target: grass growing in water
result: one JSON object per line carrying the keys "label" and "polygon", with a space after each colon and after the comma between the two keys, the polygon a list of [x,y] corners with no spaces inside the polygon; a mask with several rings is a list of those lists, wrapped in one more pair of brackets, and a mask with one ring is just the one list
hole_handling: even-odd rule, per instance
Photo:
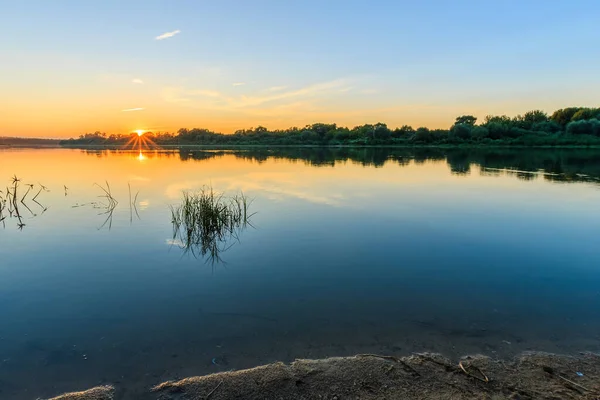
{"label": "grass growing in water", "polygon": [[223,262],[219,254],[232,246],[239,238],[239,233],[249,225],[251,225],[249,221],[253,214],[249,213],[251,202],[242,192],[229,198],[220,193],[215,192],[212,187],[206,186],[197,191],[184,191],[181,204],[171,207],[173,230],[173,241],[178,244],[186,252],[190,252],[196,257],[201,256],[202,258],[208,255],[207,262]]}
{"label": "grass growing in water", "polygon": [[48,192],[49,191],[45,186],[38,184],[40,187],[34,197],[28,199],[27,197],[33,189],[35,191],[35,184],[24,184],[26,190],[24,194],[22,194],[22,187],[21,180],[15,175],[12,179],[12,185],[6,187],[4,191],[0,189],[0,222],[2,223],[2,227],[5,228],[5,222],[6,218],[13,218],[17,219],[17,226],[21,231],[26,225],[24,222],[24,216],[21,211],[20,207],[23,206],[31,215],[31,217],[36,217],[38,214],[32,210],[31,206],[33,206],[30,202],[37,204],[41,208],[41,214],[48,210],[37,199],[42,191]]}

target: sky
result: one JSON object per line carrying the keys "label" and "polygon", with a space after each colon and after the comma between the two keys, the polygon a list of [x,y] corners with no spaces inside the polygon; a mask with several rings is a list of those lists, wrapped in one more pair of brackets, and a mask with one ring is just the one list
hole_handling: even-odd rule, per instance
{"label": "sky", "polygon": [[509,0],[495,1],[473,0],[343,0],[145,0],[0,0],[0,136],[49,137],[73,137],[85,132],[127,133],[137,130],[166,131],[196,127],[228,133],[260,125],[275,129],[326,121],[349,127],[380,121],[393,128],[404,124],[447,129],[458,115],[521,114],[531,109],[553,110],[569,106],[597,106],[600,102],[600,30],[597,26],[600,4],[597,0]]}

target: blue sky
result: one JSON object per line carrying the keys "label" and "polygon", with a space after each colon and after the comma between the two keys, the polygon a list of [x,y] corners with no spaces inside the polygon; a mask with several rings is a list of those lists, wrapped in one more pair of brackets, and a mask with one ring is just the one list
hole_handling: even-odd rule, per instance
{"label": "blue sky", "polygon": [[[600,79],[596,78],[600,63],[598,17],[600,13],[599,1],[410,1],[110,1],[1,1],[0,23],[4,29],[0,57],[0,86],[4,88],[0,106],[16,118],[34,110],[40,118],[26,127],[22,119],[0,123],[0,135],[14,133],[30,135],[49,125],[48,135],[61,136],[92,130],[125,131],[140,128],[173,130],[185,126],[203,126],[227,132],[260,124],[276,128],[322,121],[351,125],[381,121],[393,126],[404,124],[446,127],[458,114],[515,114],[539,107],[548,111],[570,105],[597,105],[600,99]],[[173,36],[157,41],[159,35],[177,31]]]}

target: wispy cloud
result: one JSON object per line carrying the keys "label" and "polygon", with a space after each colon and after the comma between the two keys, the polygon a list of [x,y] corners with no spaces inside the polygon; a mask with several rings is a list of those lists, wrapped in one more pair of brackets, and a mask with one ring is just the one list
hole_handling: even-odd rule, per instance
{"label": "wispy cloud", "polygon": [[142,111],[145,109],[143,108],[137,107],[139,108],[135,108],[125,109],[121,110],[121,112],[127,112]]}
{"label": "wispy cloud", "polygon": [[213,97],[215,98],[222,97],[221,93],[217,92],[218,91],[206,90],[194,90],[189,92],[188,93],[188,94],[193,95],[198,95],[208,97]]}
{"label": "wispy cloud", "polygon": [[174,30],[176,31],[167,32],[160,35],[155,38],[157,40],[162,40],[173,37],[174,36],[182,32],[179,30]]}
{"label": "wispy cloud", "polygon": [[346,85],[346,80],[342,79],[338,79],[336,80],[310,85],[296,90],[282,91],[276,93],[272,95],[266,96],[250,97],[242,96],[242,102],[244,106],[254,106],[274,101],[299,97],[308,97],[319,94],[323,94],[339,88]]}
{"label": "wispy cloud", "polygon": [[184,91],[181,87],[165,87],[162,91],[162,96],[165,101],[169,103],[183,103],[190,102],[192,99],[188,96],[190,95]]}
{"label": "wispy cloud", "polygon": [[275,86],[268,89],[267,90],[267,91],[274,92],[285,90],[288,87],[286,86]]}
{"label": "wispy cloud", "polygon": [[246,84],[245,82],[234,82],[236,83],[232,83],[232,86],[236,87],[238,86],[242,86]]}
{"label": "wispy cloud", "polygon": [[310,105],[311,100],[317,101],[329,96],[339,94],[340,90],[347,88],[349,83],[347,79],[338,79],[331,81],[314,84],[294,89],[288,89],[284,86],[276,87],[249,95],[228,95],[214,90],[200,89],[193,90],[182,87],[168,87],[163,89],[163,97],[165,101],[172,103],[180,103],[188,107],[219,111],[230,111],[237,110],[249,113],[254,113],[277,108],[285,109],[291,106],[295,109],[300,103],[304,108]]}
{"label": "wispy cloud", "polygon": [[133,79],[132,82],[132,83],[137,84],[144,84],[144,81],[142,79],[136,78],[137,79]]}

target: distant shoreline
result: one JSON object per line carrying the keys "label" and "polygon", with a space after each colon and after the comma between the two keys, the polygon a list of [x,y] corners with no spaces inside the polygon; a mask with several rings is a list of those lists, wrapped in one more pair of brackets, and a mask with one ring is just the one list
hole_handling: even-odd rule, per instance
{"label": "distant shoreline", "polygon": [[66,143],[62,140],[58,139],[28,138],[0,138],[0,149],[81,149],[119,150],[130,151],[144,151],[149,152],[159,150],[193,149],[222,150],[260,149],[302,148],[307,149],[338,149],[385,148],[412,149],[472,149],[476,150],[493,149],[600,149],[600,142],[596,144],[537,144],[533,145],[518,144],[501,141],[494,143],[440,143],[436,144],[414,143],[372,144],[244,144],[201,144],[187,143],[158,145],[154,148],[125,147],[120,144],[92,144]]}
{"label": "distant shoreline", "polygon": [[[310,144],[302,145],[298,144],[294,145],[268,144],[215,145],[207,144],[172,144],[162,145],[155,149],[140,149],[144,151],[162,150],[187,148],[194,149],[213,149],[220,150],[254,148],[264,149],[275,148],[294,148],[325,149],[348,148],[356,149],[365,148],[400,148],[409,149],[413,148],[418,149],[422,148],[437,149],[495,149],[497,148],[508,149],[512,148],[519,149],[600,149],[600,144],[588,145],[521,145],[501,143],[497,144],[384,144],[362,145],[352,144],[330,145],[320,145]],[[135,151],[140,150],[135,148],[124,148],[118,145],[70,145],[62,144],[56,147],[62,148],[83,149],[101,149],[130,150]]]}
{"label": "distant shoreline", "polygon": [[59,148],[61,140],[57,139],[31,138],[9,137],[0,137],[0,148]]}

